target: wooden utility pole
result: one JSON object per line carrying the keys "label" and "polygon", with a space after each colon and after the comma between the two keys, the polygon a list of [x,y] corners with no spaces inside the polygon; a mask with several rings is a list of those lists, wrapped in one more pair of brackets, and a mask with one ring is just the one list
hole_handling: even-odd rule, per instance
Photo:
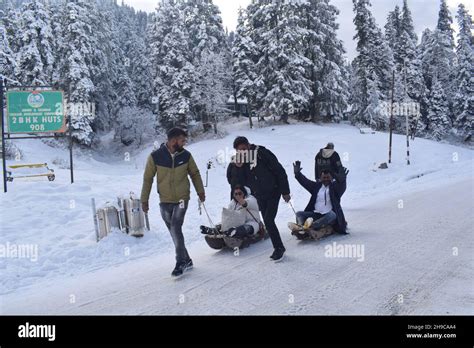
{"label": "wooden utility pole", "polygon": [[392,154],[393,134],[393,121],[394,97],[395,77],[395,71],[393,71],[392,74],[392,84],[391,103],[390,117],[389,126],[389,163],[392,163]]}
{"label": "wooden utility pole", "polygon": [[[406,130],[407,150],[407,165],[410,165],[410,150],[409,129],[409,113],[410,113],[409,109],[406,104],[403,109],[404,109],[406,113]],[[404,102],[406,103],[408,99],[407,96],[407,89],[406,68],[406,64],[404,60]]]}

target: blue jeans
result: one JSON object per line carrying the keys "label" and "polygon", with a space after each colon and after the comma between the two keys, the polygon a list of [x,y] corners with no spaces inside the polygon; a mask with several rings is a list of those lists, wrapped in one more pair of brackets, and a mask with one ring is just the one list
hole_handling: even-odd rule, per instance
{"label": "blue jeans", "polygon": [[296,215],[297,224],[303,225],[308,218],[313,218],[314,220],[312,225],[312,229],[317,230],[332,224],[337,221],[337,215],[333,210],[328,213],[323,215],[315,212],[298,212]]}
{"label": "blue jeans", "polygon": [[188,205],[188,202],[185,202],[184,207],[179,204],[167,203],[161,203],[160,208],[162,217],[170,233],[174,243],[176,251],[176,261],[179,263],[188,262],[190,259],[189,255],[185,246],[184,236],[182,232],[182,227],[187,209]]}

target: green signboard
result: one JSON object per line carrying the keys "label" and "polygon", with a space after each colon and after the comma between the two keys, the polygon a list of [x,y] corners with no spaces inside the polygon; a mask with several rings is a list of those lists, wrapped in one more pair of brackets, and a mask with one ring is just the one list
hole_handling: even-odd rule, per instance
{"label": "green signboard", "polygon": [[8,129],[9,133],[64,133],[66,130],[63,101],[63,91],[7,91],[7,111]]}

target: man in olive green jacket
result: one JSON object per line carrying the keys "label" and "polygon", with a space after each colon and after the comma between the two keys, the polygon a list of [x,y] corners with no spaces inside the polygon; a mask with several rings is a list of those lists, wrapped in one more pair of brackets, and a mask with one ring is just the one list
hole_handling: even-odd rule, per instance
{"label": "man in olive green jacket", "polygon": [[142,207],[146,214],[149,210],[149,198],[155,176],[157,181],[157,188],[160,199],[160,208],[162,217],[172,237],[176,250],[176,266],[172,273],[172,277],[180,277],[186,271],[193,267],[192,261],[188,254],[185,244],[182,227],[190,198],[190,184],[188,178],[189,174],[201,201],[205,202],[205,191],[200,172],[190,152],[184,149],[187,139],[187,134],[183,129],[175,128],[168,132],[168,141],[157,150],[152,153],[148,158],[144,175],[144,181],[141,195]]}

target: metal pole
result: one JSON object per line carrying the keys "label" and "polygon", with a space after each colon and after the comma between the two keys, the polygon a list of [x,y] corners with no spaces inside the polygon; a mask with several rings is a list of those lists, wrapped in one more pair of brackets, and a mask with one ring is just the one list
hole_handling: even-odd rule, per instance
{"label": "metal pole", "polygon": [[97,216],[96,203],[94,198],[92,198],[91,201],[92,211],[93,215],[94,225],[96,235],[96,239],[98,243],[100,241],[99,228],[97,218]]}
{"label": "metal pole", "polygon": [[296,211],[291,201],[291,200],[288,202],[293,211],[296,217],[297,214]]}
{"label": "metal pole", "polygon": [[409,127],[408,114],[406,120],[407,126],[407,165],[411,165],[410,158],[410,148],[409,131]]}
{"label": "metal pole", "polygon": [[392,76],[392,84],[391,103],[391,109],[389,127],[390,131],[389,146],[389,163],[392,163],[392,154],[393,134],[393,113],[394,95],[395,75],[395,71],[393,71]]}
{"label": "metal pole", "polygon": [[213,161],[209,160],[206,166],[206,184],[205,186],[207,189],[208,185],[208,177],[209,171],[212,167],[212,162]]}
{"label": "metal pole", "polygon": [[6,160],[5,135],[4,109],[4,83],[3,79],[0,79],[0,104],[2,135],[2,155],[3,171],[3,175],[4,193],[7,193],[7,181]]}
{"label": "metal pole", "polygon": [[149,217],[148,213],[144,213],[145,219],[146,229],[149,231],[151,231],[149,219]]}
{"label": "metal pole", "polygon": [[72,132],[72,128],[71,124],[72,120],[71,116],[68,117],[69,123],[69,127],[68,125],[69,133],[69,143],[70,161],[70,166],[71,184],[75,183],[74,182],[73,161],[73,143]]}

